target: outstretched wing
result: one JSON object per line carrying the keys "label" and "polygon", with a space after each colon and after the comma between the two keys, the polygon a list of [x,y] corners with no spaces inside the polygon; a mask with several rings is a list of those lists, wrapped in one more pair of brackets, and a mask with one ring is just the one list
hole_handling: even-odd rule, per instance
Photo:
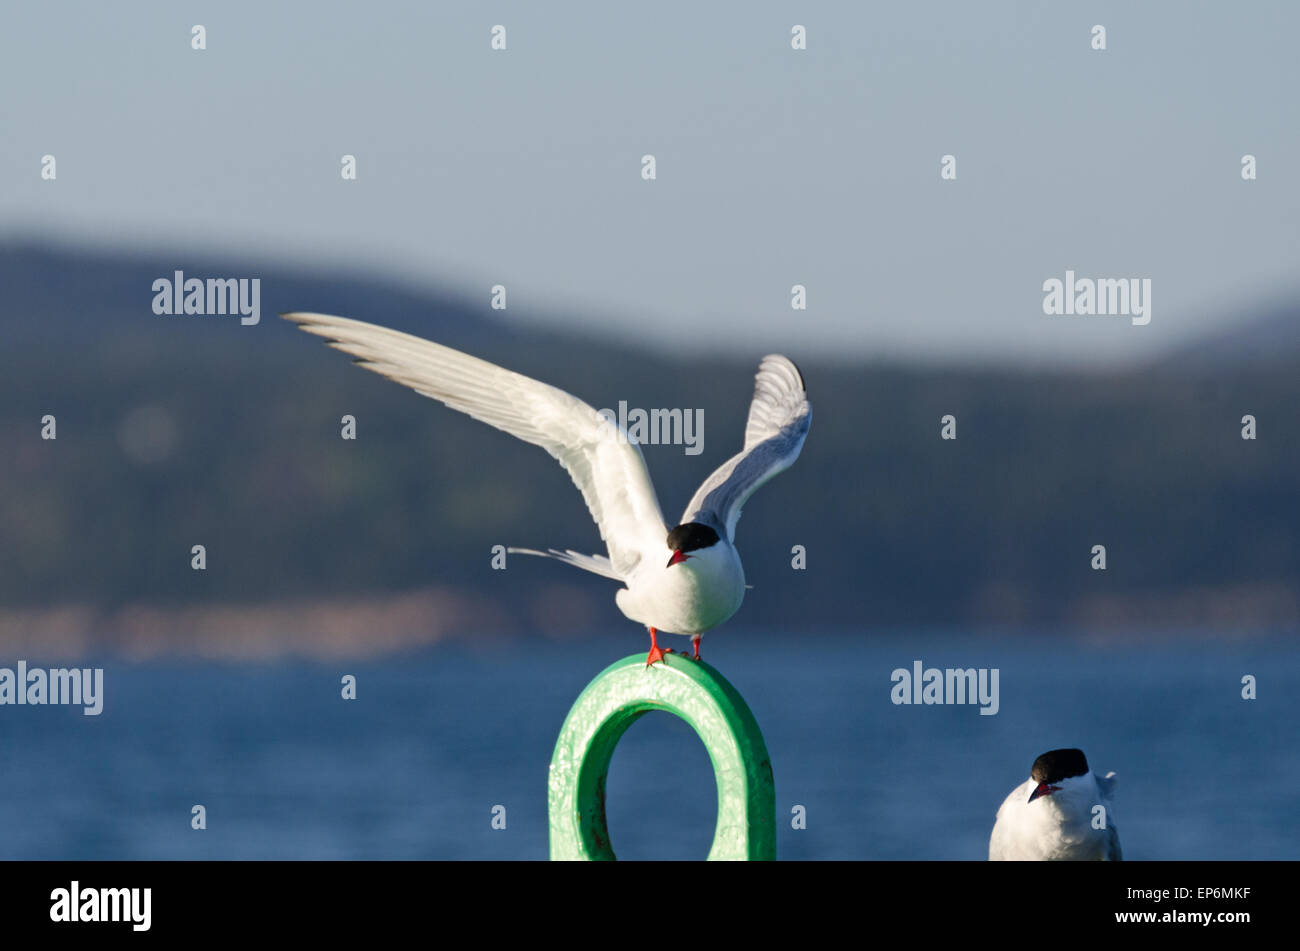
{"label": "outstretched wing", "polygon": [[711,474],[697,491],[684,512],[681,523],[700,522],[725,531],[729,541],[734,541],[735,526],[745,502],[763,484],[792,465],[799,454],[810,426],[811,410],[802,376],[794,363],[784,356],[770,354],[761,361],[756,377],[755,391],[746,426],[744,448]]}
{"label": "outstretched wing", "polygon": [[313,313],[281,314],[305,331],[327,339],[333,347],[353,355],[362,366],[525,441],[542,447],[565,468],[581,492],[606,545],[617,576],[626,577],[646,553],[664,548],[667,529],[639,447],[620,435],[617,425],[584,402],[559,389],[431,341],[361,321]]}

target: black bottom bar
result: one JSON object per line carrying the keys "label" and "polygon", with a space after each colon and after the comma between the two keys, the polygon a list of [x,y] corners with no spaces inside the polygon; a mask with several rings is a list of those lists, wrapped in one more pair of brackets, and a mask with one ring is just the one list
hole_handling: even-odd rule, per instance
{"label": "black bottom bar", "polygon": [[[842,924],[863,938],[901,932],[923,939],[1004,935],[1006,940],[1053,946],[1066,936],[1139,932],[1145,937],[1164,933],[1179,941],[1200,933],[1227,942],[1254,929],[1285,927],[1296,910],[1282,908],[1295,881],[1296,863],[1000,864],[996,863],[554,864],[547,863],[39,862],[0,865],[0,900],[6,936],[34,934],[96,940],[107,935],[230,938],[282,933],[337,941],[348,936],[371,937],[417,925],[434,943],[467,925],[481,935],[512,927],[562,932],[571,941],[619,941],[634,920],[691,928],[693,938],[717,927],[726,935],[786,925],[810,937]],[[72,921],[72,917],[119,918],[114,921]]]}

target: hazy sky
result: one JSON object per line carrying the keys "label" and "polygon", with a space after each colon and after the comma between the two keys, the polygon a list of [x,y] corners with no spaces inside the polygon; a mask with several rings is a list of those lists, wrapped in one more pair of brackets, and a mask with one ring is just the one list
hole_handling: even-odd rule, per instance
{"label": "hazy sky", "polygon": [[[96,3],[6,5],[0,37],[0,237],[50,237],[122,247],[191,245],[310,265],[378,267],[404,283],[454,288],[486,304],[492,283],[508,287],[510,320],[558,320],[675,345],[777,347],[793,352],[1106,361],[1149,356],[1296,290],[1300,219],[1299,5],[1292,3],[566,3],[517,0],[493,3]],[[1043,282],[1069,269],[1081,276],[1152,279],[1151,321],[1043,316]],[[808,310],[790,309],[792,284],[807,285]],[[1257,156],[1258,181],[1242,181],[1241,156]],[[342,155],[357,156],[358,180],[341,180]],[[940,180],[941,155],[956,156],[957,180]],[[57,180],[40,180],[42,155],[56,156]],[[191,50],[191,25],[206,26],[207,50]],[[656,156],[657,181],[641,179],[641,155]],[[507,50],[490,49],[492,25],[506,26]],[[807,50],[791,50],[792,25],[807,27]],[[1091,50],[1092,25],[1105,25],[1107,50]]]}

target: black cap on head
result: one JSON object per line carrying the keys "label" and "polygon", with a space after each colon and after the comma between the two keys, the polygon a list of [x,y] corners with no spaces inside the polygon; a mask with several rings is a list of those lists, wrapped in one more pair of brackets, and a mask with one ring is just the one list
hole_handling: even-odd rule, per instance
{"label": "black cap on head", "polygon": [[1063,779],[1087,774],[1089,768],[1084,753],[1078,748],[1052,750],[1041,755],[1035,760],[1031,772],[1031,778],[1038,783],[1053,784]]}
{"label": "black cap on head", "polygon": [[689,552],[714,545],[719,541],[719,536],[713,528],[700,523],[692,522],[676,526],[670,531],[667,537],[667,547],[673,551]]}

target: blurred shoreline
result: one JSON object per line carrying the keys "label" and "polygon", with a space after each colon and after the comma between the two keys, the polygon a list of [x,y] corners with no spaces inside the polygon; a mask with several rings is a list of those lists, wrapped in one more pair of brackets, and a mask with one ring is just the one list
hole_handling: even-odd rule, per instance
{"label": "blurred shoreline", "polygon": [[[292,599],[256,603],[130,604],[111,609],[76,603],[44,607],[0,608],[0,655],[67,660],[108,654],[135,660],[187,658],[242,662],[264,662],[293,657],[321,660],[385,656],[453,641],[513,641],[540,636],[548,640],[577,640],[614,627],[634,628],[611,607],[606,612],[589,592],[556,584],[543,590],[522,615],[513,613],[496,600],[441,587],[346,598]],[[1060,623],[1045,623],[1016,616],[1014,593],[1006,589],[984,601],[985,617],[969,626],[944,626],[946,630],[1035,634],[1104,644],[1133,641],[1135,635],[1162,641],[1193,638],[1198,635],[1234,640],[1296,632],[1300,615],[1294,591],[1282,584],[1258,584],[1127,596],[1093,594],[1079,598],[1063,611]],[[835,636],[850,637],[864,628],[854,628]],[[750,630],[742,619],[734,627]],[[865,629],[877,629],[865,618]]]}
{"label": "blurred shoreline", "polygon": [[[279,319],[244,328],[217,320],[166,321],[151,313],[149,284],[160,273],[260,274],[263,312],[305,308],[345,314],[422,335],[548,382],[562,383],[597,406],[707,408],[708,440],[698,460],[672,445],[643,448],[666,519],[740,443],[757,353],[672,355],[494,315],[451,297],[397,290],[374,278],[307,272],[271,262],[215,260],[195,251],[108,254],[14,243],[0,246],[12,311],[0,357],[0,436],[12,450],[0,474],[0,649],[53,657],[92,654],[250,658],[374,655],[464,638],[570,637],[587,631],[638,630],[617,612],[610,583],[528,559],[497,565],[493,553],[510,544],[599,550],[598,533],[570,479],[542,452],[351,365]],[[800,460],[752,501],[737,538],[752,592],[733,623],[799,633],[839,629],[1080,631],[1099,641],[1135,630],[1296,630],[1300,625],[1300,453],[1295,407],[1300,399],[1300,313],[1293,296],[1245,303],[1245,330],[1171,351],[1151,365],[1094,370],[828,362],[804,362],[817,419]],[[195,545],[204,546],[207,568],[194,571]]]}

